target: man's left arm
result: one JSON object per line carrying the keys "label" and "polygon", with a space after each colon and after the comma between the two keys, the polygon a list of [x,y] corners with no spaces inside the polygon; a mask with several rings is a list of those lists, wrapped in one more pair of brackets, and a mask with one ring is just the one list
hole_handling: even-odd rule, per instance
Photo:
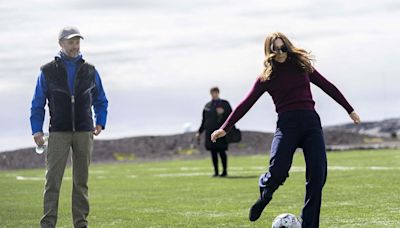
{"label": "man's left arm", "polygon": [[224,116],[224,121],[223,119],[224,123],[226,120],[232,112],[232,109],[229,102],[227,101],[225,101]]}
{"label": "man's left arm", "polygon": [[93,104],[94,108],[96,125],[94,133],[96,135],[100,134],[101,131],[105,129],[107,117],[108,100],[107,100],[105,92],[102,83],[99,73],[98,73],[96,69],[95,73],[95,77],[96,91],[93,101]]}
{"label": "man's left arm", "polygon": [[227,109],[226,107],[227,110],[226,111],[227,116],[229,116],[231,114],[232,110],[230,103],[227,101],[226,102]]}

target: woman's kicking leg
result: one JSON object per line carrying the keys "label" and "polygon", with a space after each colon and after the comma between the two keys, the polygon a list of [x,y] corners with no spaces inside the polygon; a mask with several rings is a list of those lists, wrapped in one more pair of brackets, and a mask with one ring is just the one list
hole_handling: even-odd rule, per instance
{"label": "woman's kicking leg", "polygon": [[272,142],[270,160],[269,171],[261,176],[259,181],[260,191],[260,197],[250,209],[249,217],[250,221],[254,221],[258,219],[266,206],[270,201],[274,192],[279,186],[283,184],[286,179],[289,175],[289,171],[292,163],[293,155],[298,145],[299,139],[299,133],[294,129],[281,129],[277,128],[274,138]]}

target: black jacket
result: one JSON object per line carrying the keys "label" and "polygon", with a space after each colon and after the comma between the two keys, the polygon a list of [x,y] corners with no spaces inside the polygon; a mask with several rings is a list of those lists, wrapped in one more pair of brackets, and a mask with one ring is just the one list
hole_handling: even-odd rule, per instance
{"label": "black jacket", "polygon": [[[228,101],[221,99],[217,100],[208,102],[203,109],[201,126],[198,131],[200,134],[205,130],[205,145],[207,150],[228,150],[228,144],[225,139],[225,137],[218,139],[215,144],[211,140],[211,134],[216,130],[220,128],[220,127],[225,121],[228,117],[232,111],[232,109]],[[224,113],[220,115],[216,111],[218,107],[224,109]]]}
{"label": "black jacket", "polygon": [[76,77],[74,87],[74,94],[71,94],[68,84],[68,77],[66,68],[60,58],[56,57],[55,60],[41,67],[48,88],[46,96],[48,97],[50,116],[50,131],[92,131],[93,127],[92,108],[93,98],[96,94],[95,73],[95,67],[80,59],[77,64]]}

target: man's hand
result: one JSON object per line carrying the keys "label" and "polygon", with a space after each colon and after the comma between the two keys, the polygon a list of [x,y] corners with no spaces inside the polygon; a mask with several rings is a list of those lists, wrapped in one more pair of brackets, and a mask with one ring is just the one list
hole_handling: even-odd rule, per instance
{"label": "man's hand", "polygon": [[45,141],[44,140],[44,133],[42,132],[36,132],[33,136],[35,143],[39,146],[40,146],[44,145]]}
{"label": "man's hand", "polygon": [[100,134],[103,128],[101,125],[96,125],[96,126],[93,132],[94,135],[97,136]]}
{"label": "man's hand", "polygon": [[353,112],[349,114],[351,119],[352,119],[355,124],[357,124],[361,123],[361,121],[359,116],[354,110]]}
{"label": "man's hand", "polygon": [[211,141],[215,143],[217,139],[225,136],[226,134],[226,132],[222,129],[217,129],[219,130],[215,130],[212,134],[211,137]]}

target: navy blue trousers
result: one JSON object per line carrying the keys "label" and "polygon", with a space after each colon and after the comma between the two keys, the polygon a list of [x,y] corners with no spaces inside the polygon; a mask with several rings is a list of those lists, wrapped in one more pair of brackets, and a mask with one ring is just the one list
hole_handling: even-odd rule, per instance
{"label": "navy blue trousers", "polygon": [[294,153],[297,148],[302,148],[306,164],[306,187],[305,202],[301,216],[303,221],[302,228],[315,228],[319,227],[319,220],[322,194],[322,190],[326,180],[327,172],[327,165],[325,145],[323,135],[320,119],[318,115],[315,111],[301,110],[296,110],[283,113],[278,115],[277,128],[272,143],[271,149],[269,169],[266,174],[261,175],[259,183],[261,188],[266,190],[266,196],[271,198],[276,189],[283,184],[286,179],[289,175],[289,170],[291,166]]}

